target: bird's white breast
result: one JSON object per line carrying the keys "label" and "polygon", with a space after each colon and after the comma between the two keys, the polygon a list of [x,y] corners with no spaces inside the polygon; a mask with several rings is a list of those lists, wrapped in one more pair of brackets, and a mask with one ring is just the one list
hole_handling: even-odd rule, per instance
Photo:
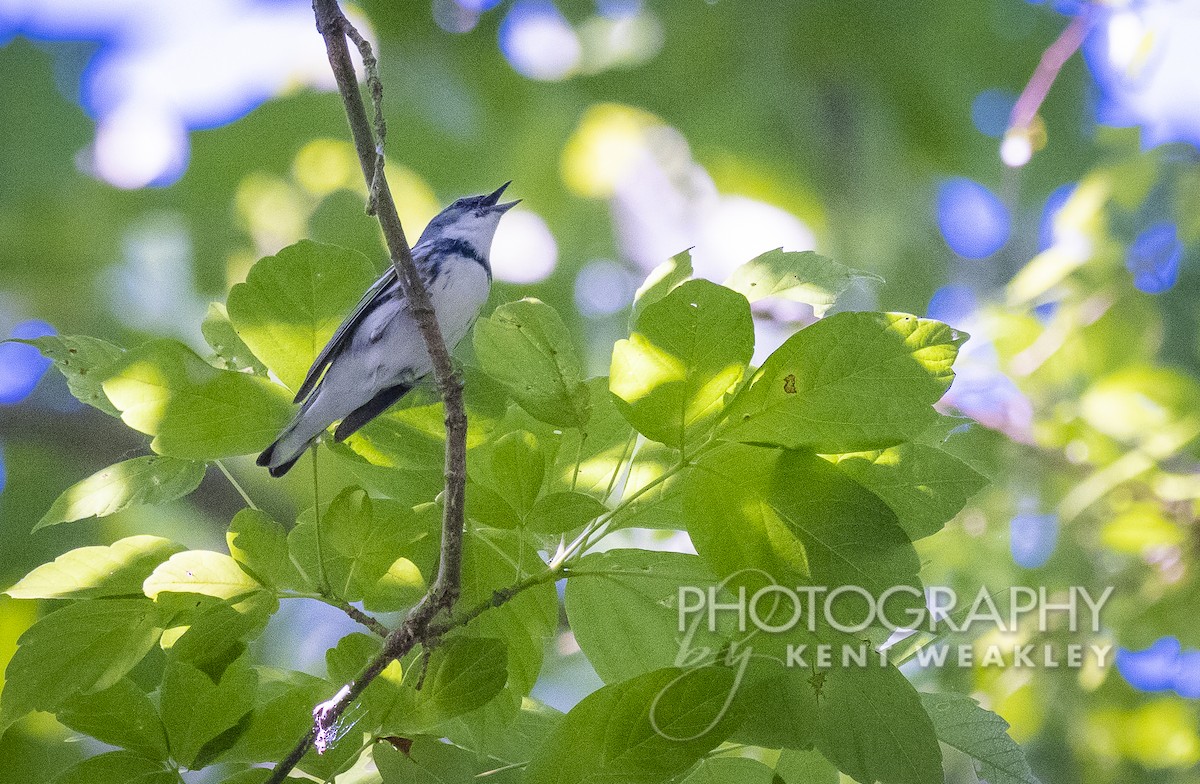
{"label": "bird's white breast", "polygon": [[442,273],[430,288],[430,295],[446,345],[451,351],[466,336],[490,292],[490,280],[485,269],[474,260],[456,260],[444,265]]}

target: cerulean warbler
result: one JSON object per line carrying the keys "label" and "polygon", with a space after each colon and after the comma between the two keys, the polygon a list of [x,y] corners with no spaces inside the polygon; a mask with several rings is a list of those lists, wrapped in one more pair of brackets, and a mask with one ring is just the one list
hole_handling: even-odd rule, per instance
{"label": "cerulean warbler", "polygon": [[[272,476],[282,476],[294,465],[311,443],[333,423],[340,420],[333,437],[340,442],[387,409],[432,371],[432,363],[416,323],[410,313],[393,267],[374,283],[317,357],[297,392],[295,402],[304,404],[276,441],[258,457],[257,464],[268,467]],[[488,253],[501,216],[518,202],[498,203],[509,182],[490,194],[459,199],[432,219],[411,252],[427,287],[447,349],[453,350],[470,329],[489,295],[492,277]]]}

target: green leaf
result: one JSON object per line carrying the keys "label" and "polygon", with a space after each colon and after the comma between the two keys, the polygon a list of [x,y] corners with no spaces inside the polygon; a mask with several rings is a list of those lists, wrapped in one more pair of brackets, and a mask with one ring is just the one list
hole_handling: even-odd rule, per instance
{"label": "green leaf", "polygon": [[62,336],[52,335],[26,340],[14,339],[14,342],[26,343],[37,347],[44,356],[52,361],[65,378],[72,395],[82,402],[113,416],[119,416],[119,412],[108,399],[101,387],[105,369],[120,359],[124,352],[121,348],[98,338],[86,336]]}
{"label": "green leaf", "polygon": [[[700,557],[687,554],[618,549],[583,557],[567,582],[565,605],[568,619],[577,643],[605,683],[615,683],[655,670],[676,665],[684,648],[678,609],[682,587],[706,589],[716,586],[716,579]],[[693,651],[705,649],[715,652],[724,646],[725,638],[701,622],[687,641],[687,648]]]}
{"label": "green leaf", "polygon": [[575,492],[559,492],[549,494],[538,499],[525,523],[532,530],[540,533],[556,535],[577,529],[607,512],[607,507],[592,496]]}
{"label": "green leaf", "polygon": [[385,742],[378,743],[373,747],[372,755],[384,784],[456,784],[476,781],[491,784],[514,784],[519,780],[519,771],[509,771],[481,777],[485,773],[500,766],[468,751],[429,737],[414,738],[406,754]]}
{"label": "green leaf", "polygon": [[237,334],[259,359],[292,390],[298,388],[316,357],[378,275],[369,260],[358,251],[303,240],[259,261],[250,269],[245,282],[234,286],[229,294],[227,304],[229,318]]}
{"label": "green leaf", "polygon": [[[366,687],[358,703],[367,714],[358,727],[364,731],[374,731],[387,722],[397,708],[404,709],[411,706],[412,701],[403,684],[405,674],[400,660],[394,660]],[[382,640],[362,633],[355,632],[343,637],[335,647],[326,651],[326,664],[330,681],[346,684],[353,682],[370,661],[382,651]]]}
{"label": "green leaf", "polygon": [[288,549],[287,532],[282,525],[260,510],[242,509],[236,514],[231,522],[226,538],[231,556],[246,573],[265,586],[300,590],[307,587],[297,568],[291,561]]}
{"label": "green leaf", "polygon": [[248,370],[256,375],[267,376],[267,368],[257,359],[234,329],[224,305],[220,303],[214,302],[209,304],[207,314],[201,325],[201,331],[205,340],[213,350],[224,369],[240,371]]}
{"label": "green leaf", "polygon": [[[508,675],[505,644],[501,640],[465,637],[455,637],[444,642],[434,649],[422,676],[422,663],[415,663],[405,674],[404,683],[406,699],[399,710],[394,710],[383,728],[388,733],[409,736],[428,733],[443,722],[483,706],[496,696],[505,686]],[[423,682],[419,691],[415,686],[418,682]]]}
{"label": "green leaf", "polygon": [[529,762],[531,751],[539,747],[566,715],[555,709],[530,698],[526,698],[515,715],[499,726],[488,723],[486,712],[475,712],[448,722],[439,729],[455,745],[469,749],[495,762],[494,766]]}
{"label": "green leaf", "polygon": [[835,314],[796,333],[769,357],[750,382],[730,404],[720,432],[723,437],[745,442],[764,442],[792,448],[807,447],[822,453],[838,453],[886,448],[915,437],[937,418],[931,406],[946,392],[953,378],[952,365],[966,335],[941,323],[909,315],[864,312]]}
{"label": "green leaf", "polygon": [[799,751],[785,748],[781,753],[775,769],[777,774],[784,784],[838,784],[840,777],[837,769],[826,758],[816,751]]}
{"label": "green leaf", "polygon": [[[585,381],[589,394],[591,415],[583,430],[569,429],[561,432],[553,465],[549,469],[548,490],[578,490],[603,498],[609,494],[612,477],[623,457],[628,458],[636,434],[617,408],[606,376]],[[577,461],[579,465],[578,477],[574,474]]]}
{"label": "green leaf", "polygon": [[480,319],[475,327],[473,338],[476,355],[484,372],[501,383],[513,398],[532,416],[549,424],[561,427],[583,427],[589,416],[588,393],[582,379],[582,369],[571,334],[553,307],[535,299],[525,299],[501,305],[489,318]]}
{"label": "green leaf", "polygon": [[130,751],[115,751],[86,759],[62,772],[54,780],[53,784],[182,784],[182,779],[176,771],[165,768],[163,764]]}
{"label": "green leaf", "polygon": [[[393,578],[404,578],[415,591],[424,584],[421,567],[410,559],[417,558],[427,570],[432,566],[427,559],[430,544],[426,530],[410,509],[393,502],[373,500],[361,488],[351,487],[341,492],[321,515],[320,545],[325,577],[330,588],[336,596],[351,602],[361,601],[376,590],[376,586],[395,567]],[[310,510],[301,516],[299,524],[289,533],[288,544],[292,557],[314,585],[318,577],[316,523]],[[402,558],[407,562],[396,566],[397,558]]]}
{"label": "green leaf", "polygon": [[616,342],[612,356],[609,385],[621,413],[643,435],[679,449],[705,431],[720,413],[726,396],[742,379],[754,350],[754,332],[749,306],[743,296],[705,280],[691,280],[679,286],[662,299],[644,308],[629,339]]}
{"label": "green leaf", "polygon": [[883,500],[896,514],[900,525],[912,541],[934,534],[963,509],[967,501],[987,484],[987,480],[966,464],[946,452],[928,445],[907,443],[882,451],[846,454],[835,458],[837,467]]}
{"label": "green leaf", "polygon": [[213,368],[183,344],[169,340],[154,340],[126,353],[120,361],[107,370],[103,385],[104,392],[120,412],[122,420],[131,428],[154,437],[151,447],[160,454],[186,459],[207,460],[259,451],[270,443],[291,418],[292,411],[286,391],[277,385],[249,374]]}
{"label": "green leaf", "polygon": [[693,271],[690,249],[677,254],[653,269],[636,292],[632,309],[631,325],[635,323],[643,310],[650,305],[664,298],[674,289],[692,277]]}
{"label": "green leaf", "polygon": [[[533,686],[541,669],[546,641],[558,627],[558,597],[553,585],[548,583],[523,591],[504,604],[478,616],[465,627],[464,633],[471,637],[500,639],[506,644],[508,673],[506,690],[516,707]],[[545,568],[532,542],[508,532],[475,530],[468,534],[464,546],[461,606],[468,607],[493,599],[495,592],[510,587],[522,578]]]}
{"label": "green leaf", "polygon": [[475,452],[482,458],[483,466],[475,471],[479,481],[504,501],[521,521],[527,517],[540,493],[545,479],[546,459],[535,435],[529,432],[520,430],[506,433],[494,442],[485,445]]}
{"label": "green leaf", "polygon": [[173,655],[168,657],[161,689],[162,717],[173,757],[187,768],[201,767],[196,763],[225,749],[204,748],[238,724],[253,709],[258,676],[249,663],[249,654],[244,652],[229,662],[217,660],[202,669]]}
{"label": "green leaf", "polygon": [[[879,499],[815,454],[733,444],[708,452],[685,481],[683,505],[689,532],[697,551],[720,576],[737,575],[761,588],[767,578],[784,585],[857,586],[877,597],[895,586],[909,586],[912,593],[889,597],[888,612],[899,612],[899,607],[924,607],[918,572],[921,562],[892,511]],[[862,602],[862,597],[843,596],[849,602]],[[860,616],[837,616],[848,622]],[[762,570],[743,575],[741,570]]]}
{"label": "green leaf", "polygon": [[180,659],[195,662],[203,662],[227,648],[236,641],[257,637],[265,627],[272,614],[278,610],[279,600],[273,592],[257,590],[229,602],[193,593],[164,593],[159,595],[157,601],[166,613],[177,608],[183,608],[173,614],[160,645]]}
{"label": "green leaf", "polygon": [[137,752],[153,760],[166,761],[169,755],[165,733],[156,708],[144,691],[126,676],[107,689],[88,694],[75,696],[63,704],[57,712],[58,721],[68,727],[109,744]]}
{"label": "green leaf", "polygon": [[932,722],[939,741],[964,753],[976,762],[976,774],[990,784],[1040,784],[1032,772],[1023,752],[1007,733],[1009,725],[1003,718],[983,708],[973,699],[965,695],[949,693],[920,693],[920,699]]}
{"label": "green leaf", "polygon": [[812,305],[815,316],[822,317],[834,302],[849,286],[853,279],[860,277],[881,280],[878,276],[852,269],[811,251],[797,252],[786,252],[779,248],[765,253],[738,267],[724,285],[742,294],[752,303],[771,296]]}
{"label": "green leaf", "polygon": [[157,600],[162,592],[202,594],[220,599],[233,599],[262,589],[262,585],[244,571],[231,556],[217,552],[197,550],[177,553],[155,569],[143,584],[143,591],[147,597]]}
{"label": "green leaf", "polygon": [[67,605],[44,617],[23,633],[18,641],[19,646],[6,668],[3,696],[0,700],[0,734],[15,721],[33,710],[55,711],[68,699],[76,695],[105,689],[115,684],[139,663],[156,643],[162,631],[159,626],[157,608],[146,599],[90,599]]}
{"label": "green leaf", "polygon": [[618,684],[606,686],[588,696],[571,711],[536,754],[526,771],[525,784],[570,784],[605,780],[636,784],[665,781],[687,770],[702,756],[723,741],[737,725],[739,714],[727,701],[734,686],[734,673],[731,669],[708,667],[687,671],[676,668],[658,670]]}
{"label": "green leaf", "polygon": [[682,784],[772,784],[775,774],[771,768],[753,759],[736,757],[715,757],[704,760],[683,780]]}
{"label": "green leaf", "polygon": [[256,763],[273,762],[284,757],[294,745],[296,739],[304,734],[312,724],[313,707],[330,696],[335,689],[325,680],[303,673],[256,666],[258,684],[254,705],[246,728],[231,748],[220,756],[221,762],[239,762]]}
{"label": "green leaf", "polygon": [[143,581],[162,563],[172,555],[183,550],[182,546],[163,538],[145,535],[123,538],[109,546],[89,546],[72,550],[56,558],[53,562],[37,567],[5,593],[16,599],[95,598],[110,596],[141,595]]}
{"label": "green leaf", "polygon": [[891,666],[883,667],[869,664],[864,667],[839,667],[822,674],[818,708],[818,725],[817,748],[844,773],[861,782],[880,782],[884,784],[937,784],[943,781],[941,750],[930,719],[922,705],[918,694],[900,672]]}
{"label": "green leaf", "polygon": [[170,502],[189,494],[197,488],[205,475],[206,467],[204,463],[153,455],[149,455],[114,464],[77,483],[62,493],[32,530],[91,517],[105,517],[135,506],[156,505]]}

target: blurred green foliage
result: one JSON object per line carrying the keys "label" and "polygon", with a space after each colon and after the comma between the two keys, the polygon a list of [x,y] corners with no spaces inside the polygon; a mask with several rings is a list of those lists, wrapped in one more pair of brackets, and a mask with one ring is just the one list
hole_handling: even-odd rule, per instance
{"label": "blurred green foliage", "polygon": [[[1009,376],[1030,407],[1028,428],[971,428],[947,441],[945,458],[966,464],[991,482],[944,531],[916,543],[924,584],[951,586],[970,596],[978,586],[1116,586],[1098,641],[1140,650],[1166,635],[1198,648],[1196,547],[1200,418],[1196,244],[1200,237],[1200,175],[1193,150],[1139,150],[1135,133],[1093,127],[1087,120],[1088,80],[1080,60],[1069,61],[1042,110],[1047,143],[1022,170],[1004,170],[993,140],[972,127],[970,102],[984,89],[1019,91],[1064,22],[1050,10],[1011,0],[933,0],[924,3],[659,0],[646,5],[663,27],[663,49],[643,65],[543,84],[515,74],[495,45],[502,12],[484,14],[475,30],[455,36],[436,27],[427,3],[364,2],[379,43],[389,125],[388,162],[411,238],[440,203],[505,182],[548,224],[557,242],[559,264],[543,283],[496,285],[492,305],[534,295],[555,307],[570,334],[591,338],[578,348],[589,375],[607,372],[612,341],[628,336],[628,311],[589,317],[573,307],[577,275],[594,258],[623,259],[607,194],[576,167],[589,118],[618,116],[675,129],[720,190],[785,208],[811,227],[821,253],[887,282],[853,284],[845,305],[923,313],[933,291],[947,282],[969,283],[988,297],[966,330],[996,355],[980,361]],[[119,191],[80,171],[93,123],[74,102],[87,47],[16,39],[0,49],[0,106],[0,318],[44,318],[66,335],[91,334],[127,347],[167,335],[206,352],[197,319],[133,320],[113,292],[139,241],[182,232],[188,251],[168,275],[199,313],[242,281],[254,261],[304,237],[361,251],[380,270],[386,259],[351,155],[338,96],[305,91],[274,99],[229,126],[194,132],[188,172],[171,188]],[[225,528],[244,504],[229,484],[212,471],[188,500],[29,533],[63,491],[107,466],[148,453],[149,442],[93,408],[64,411],[63,380],[51,372],[28,402],[0,411],[7,488],[0,495],[0,583],[11,586],[32,569],[79,545],[111,545],[148,530],[194,549],[220,548]],[[1200,757],[1196,703],[1175,694],[1139,692],[1112,670],[1015,670],[928,669],[911,676],[921,690],[972,693],[1009,722],[1044,782],[1188,782]],[[938,179],[955,173],[975,178],[999,191],[1014,215],[1014,236],[1001,252],[983,263],[956,259],[937,233],[933,201]],[[437,407],[414,405],[319,466],[323,499],[355,481],[379,491],[390,478],[363,467],[351,453],[437,455]],[[1122,262],[1148,204],[1176,221],[1189,250],[1178,285],[1158,297],[1134,290]],[[0,739],[0,782],[28,781],[30,770],[49,775],[96,749],[61,742],[74,734],[45,714],[34,714]],[[306,461],[279,484],[235,458],[228,467],[270,517],[289,521],[312,503],[312,470]],[[1038,218],[1047,193],[1069,180],[1082,182],[1062,218],[1091,244],[1086,260],[1038,250]],[[1011,555],[1009,520],[1026,513],[1057,513],[1059,540],[1044,565],[1023,569]],[[11,658],[17,637],[50,607],[0,596],[0,664]],[[500,418],[483,379],[467,388],[480,398],[473,427]],[[270,695],[312,704],[313,683],[277,683]],[[415,500],[440,481],[435,473],[389,494]],[[591,1],[559,3],[572,22],[594,13]],[[247,366],[236,345],[224,351],[209,339],[230,368]],[[386,603],[413,586],[371,584]],[[243,660],[222,662],[230,679],[251,677]],[[596,448],[596,462],[617,460],[623,442]],[[878,470],[878,454],[855,455],[856,471]],[[548,679],[575,666],[568,656],[547,663]],[[509,672],[542,653],[509,651]],[[118,688],[153,687],[136,668]],[[572,460],[546,455],[551,472]],[[180,741],[199,754],[206,737]],[[380,767],[412,764],[398,753]],[[1070,639],[1060,630],[1032,642]],[[950,773],[972,782],[969,765]],[[501,586],[509,573],[479,579]],[[592,401],[594,419],[611,414]],[[181,664],[176,682],[193,677]]]}

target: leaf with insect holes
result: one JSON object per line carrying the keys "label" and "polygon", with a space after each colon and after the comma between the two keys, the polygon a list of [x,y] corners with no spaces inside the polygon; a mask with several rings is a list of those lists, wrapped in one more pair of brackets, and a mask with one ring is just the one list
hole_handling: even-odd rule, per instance
{"label": "leaf with insect holes", "polygon": [[473,341],[477,357],[484,372],[502,384],[513,398],[531,415],[551,425],[577,428],[585,425],[589,416],[588,391],[583,382],[582,366],[574,345],[574,339],[558,314],[552,307],[536,299],[524,299],[499,306],[489,318],[480,319],[474,329]]}
{"label": "leaf with insect holes", "polygon": [[117,361],[124,353],[123,349],[104,340],[88,336],[69,336],[50,335],[31,339],[12,339],[12,342],[23,343],[35,346],[63,375],[73,396],[82,402],[113,416],[119,416],[119,412],[108,399],[101,387],[105,369]]}
{"label": "leaf with insect holes", "polygon": [[939,322],[899,313],[850,312],[833,315],[799,331],[768,357],[749,383],[729,405],[718,431],[724,439],[766,443],[793,448],[805,447],[821,453],[842,453],[886,448],[916,437],[938,418],[931,405],[942,397],[953,379],[952,365],[967,336]]}

